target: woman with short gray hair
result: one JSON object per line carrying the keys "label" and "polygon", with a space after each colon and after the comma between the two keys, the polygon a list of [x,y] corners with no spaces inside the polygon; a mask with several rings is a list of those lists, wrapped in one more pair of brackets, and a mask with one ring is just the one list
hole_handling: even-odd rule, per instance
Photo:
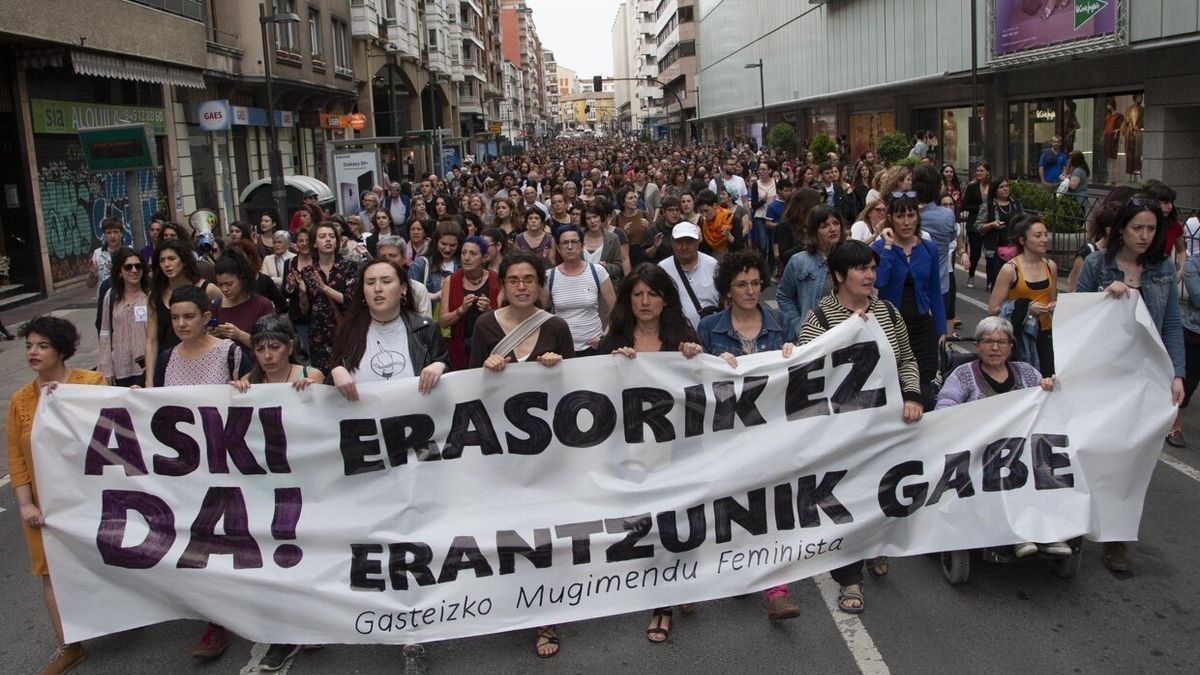
{"label": "woman with short gray hair", "polygon": [[[1013,325],[1005,318],[990,316],[980,321],[975,330],[975,338],[980,358],[958,367],[948,375],[938,397],[936,408],[940,409],[1012,391],[1040,386],[1044,391],[1052,391],[1056,383],[1053,377],[1043,378],[1037,369],[1027,363],[1010,360],[1014,343]],[[1014,555],[1019,558],[1031,555],[1040,551],[1048,555],[1066,557],[1072,555],[1071,547],[1064,542],[1041,544],[1023,542],[1014,546]]]}

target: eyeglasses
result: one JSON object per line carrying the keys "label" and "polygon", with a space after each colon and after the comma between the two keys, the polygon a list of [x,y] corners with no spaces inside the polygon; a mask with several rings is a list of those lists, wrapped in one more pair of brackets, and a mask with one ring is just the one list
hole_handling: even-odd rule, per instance
{"label": "eyeglasses", "polygon": [[1136,195],[1127,200],[1126,207],[1132,206],[1138,208],[1149,208],[1157,210],[1161,210],[1161,201],[1148,197],[1140,195]]}
{"label": "eyeglasses", "polygon": [[983,339],[977,340],[977,344],[982,347],[1000,347],[1012,344],[1012,340],[1006,339],[985,338]]}
{"label": "eyeglasses", "polygon": [[141,270],[144,266],[140,263],[131,263],[122,265],[122,271],[134,271]]}
{"label": "eyeglasses", "polygon": [[504,280],[506,284],[517,286],[523,285],[526,286],[531,286],[538,285],[538,277],[534,275],[520,276],[522,277],[511,276],[507,276]]}
{"label": "eyeglasses", "polygon": [[760,279],[754,279],[754,280],[735,282],[731,284],[731,287],[738,290],[745,290],[749,288],[757,290],[763,287],[763,281]]}
{"label": "eyeglasses", "polygon": [[916,198],[918,194],[914,191],[895,191],[891,193],[891,198],[898,198],[903,197]]}
{"label": "eyeglasses", "polygon": [[563,240],[559,242],[559,247],[564,248],[570,248],[577,247],[581,245],[581,240]]}

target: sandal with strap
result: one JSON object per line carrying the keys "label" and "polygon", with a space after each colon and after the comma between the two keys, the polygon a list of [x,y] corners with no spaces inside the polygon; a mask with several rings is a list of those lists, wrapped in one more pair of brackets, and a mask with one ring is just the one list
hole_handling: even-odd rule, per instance
{"label": "sandal with strap", "polygon": [[868,561],[868,568],[873,576],[879,578],[886,576],[890,570],[890,564],[886,556],[879,556]]}
{"label": "sandal with strap", "polygon": [[[848,586],[840,586],[837,601],[838,609],[844,613],[853,614],[859,614],[863,613],[865,606],[864,597],[861,590],[857,592],[847,591]],[[848,601],[856,600],[859,603],[857,607],[849,605]]]}
{"label": "sandal with strap", "polygon": [[[560,641],[556,634],[555,626],[545,626],[537,630],[535,645],[535,652],[539,658],[550,658],[556,656],[559,652],[559,647]],[[553,650],[546,653],[541,652],[543,647],[552,646]]]}
{"label": "sandal with strap", "polygon": [[673,613],[671,607],[653,609],[651,626],[646,631],[647,639],[653,643],[663,643],[668,639],[670,632],[671,620]]}

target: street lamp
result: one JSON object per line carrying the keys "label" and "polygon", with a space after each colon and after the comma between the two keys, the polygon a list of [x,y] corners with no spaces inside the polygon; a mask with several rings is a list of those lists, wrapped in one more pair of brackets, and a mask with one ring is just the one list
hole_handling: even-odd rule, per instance
{"label": "street lamp", "polygon": [[765,107],[765,96],[763,60],[761,58],[755,63],[747,64],[743,67],[746,69],[756,69],[759,71],[760,87],[760,106],[763,120],[762,124],[763,126],[762,130],[764,142],[765,142],[765,134],[767,125],[767,121]]}
{"label": "street lamp", "polygon": [[274,106],[271,67],[272,56],[268,42],[268,24],[280,25],[300,22],[300,17],[294,13],[268,14],[266,4],[260,4],[260,26],[263,50],[264,75],[266,80],[269,175],[270,173],[272,199],[280,222],[287,222],[288,218],[282,162],[280,154],[274,115],[275,111]]}

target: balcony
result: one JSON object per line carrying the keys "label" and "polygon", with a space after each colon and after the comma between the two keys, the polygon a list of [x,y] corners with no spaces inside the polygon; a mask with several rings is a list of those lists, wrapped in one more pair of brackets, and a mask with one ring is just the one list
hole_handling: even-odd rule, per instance
{"label": "balcony", "polygon": [[458,104],[459,114],[483,114],[483,105],[481,100],[475,96],[465,96],[460,94]]}
{"label": "balcony", "polygon": [[462,6],[469,7],[479,18],[483,18],[483,12],[481,6],[477,0],[460,0],[460,5]]}
{"label": "balcony", "polygon": [[386,37],[386,26],[382,19],[377,0],[356,0],[351,7],[351,38],[364,40]]}

